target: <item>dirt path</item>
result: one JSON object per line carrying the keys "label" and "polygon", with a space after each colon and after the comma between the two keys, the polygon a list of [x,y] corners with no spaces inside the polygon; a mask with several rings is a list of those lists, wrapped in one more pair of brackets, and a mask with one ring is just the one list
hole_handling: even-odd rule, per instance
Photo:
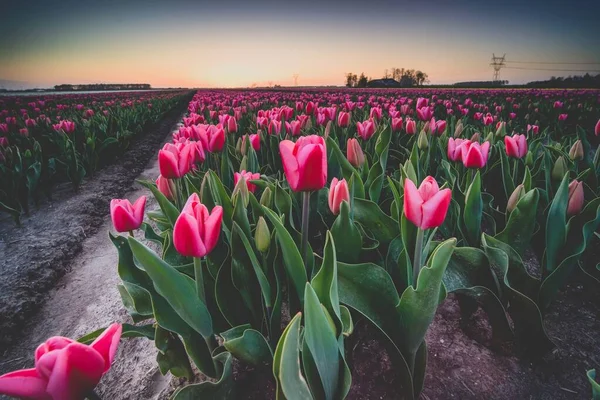
{"label": "dirt path", "polygon": [[[46,301],[39,311],[24,327],[22,337],[2,358],[0,365],[0,371],[32,367],[35,348],[49,336],[58,335],[75,338],[114,322],[131,322],[122,304],[117,288],[119,281],[116,269],[118,259],[116,251],[108,236],[108,232],[113,229],[107,214],[95,235],[87,237],[83,243],[81,253],[71,261],[71,271],[60,280],[56,288],[49,292]],[[161,375],[155,362],[156,350],[152,342],[144,338],[123,340],[111,370],[103,379],[97,391],[105,399],[149,399],[158,398],[163,389],[168,388],[170,379]],[[158,208],[149,191],[135,184],[136,190],[127,193],[125,197],[133,200],[144,194],[148,197],[147,210]],[[143,179],[155,179],[159,172],[155,157],[139,177]]]}
{"label": "dirt path", "polygon": [[28,218],[24,218],[22,227],[16,227],[9,218],[0,219],[0,296],[0,358],[24,325],[46,300],[47,293],[66,272],[75,265],[70,262],[81,252],[84,239],[98,232],[108,213],[110,199],[123,197],[130,190],[135,179],[146,167],[148,161],[155,158],[157,150],[174,125],[180,120],[190,98],[190,94],[158,123],[148,128],[143,135],[137,136],[123,155],[85,181],[77,193],[73,193],[70,185],[64,185],[55,193],[53,201],[46,201]]}

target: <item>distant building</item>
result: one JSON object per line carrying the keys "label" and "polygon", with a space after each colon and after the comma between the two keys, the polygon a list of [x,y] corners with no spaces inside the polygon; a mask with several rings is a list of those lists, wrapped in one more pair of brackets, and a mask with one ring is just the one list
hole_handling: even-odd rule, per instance
{"label": "distant building", "polygon": [[400,88],[401,86],[400,82],[397,81],[391,78],[383,78],[381,79],[376,79],[372,80],[367,83],[367,87],[372,88]]}
{"label": "distant building", "polygon": [[148,84],[75,84],[77,85],[69,84],[55,85],[54,88],[57,91],[77,91],[118,90],[150,90],[152,85]]}

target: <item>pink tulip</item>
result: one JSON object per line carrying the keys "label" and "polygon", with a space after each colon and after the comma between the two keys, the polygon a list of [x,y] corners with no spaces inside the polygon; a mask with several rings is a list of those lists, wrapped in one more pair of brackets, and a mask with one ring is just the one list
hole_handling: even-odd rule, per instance
{"label": "pink tulip", "polygon": [[512,137],[508,135],[504,137],[504,140],[506,148],[506,152],[507,156],[515,158],[520,158],[524,157],[527,153],[527,143],[525,135],[514,134]]}
{"label": "pink tulip", "polygon": [[427,107],[423,107],[421,108],[417,108],[416,112],[419,119],[423,121],[429,121],[433,116],[433,114],[431,108]]}
{"label": "pink tulip", "polygon": [[429,104],[429,99],[423,98],[417,98],[416,107],[418,109],[425,107],[427,107]]}
{"label": "pink tulip", "polygon": [[509,118],[511,119],[515,119],[516,117],[516,113],[512,112],[510,113],[509,114]]}
{"label": "pink tulip", "polygon": [[274,134],[279,135],[281,131],[282,122],[275,120],[271,120],[268,126],[268,131],[269,135],[273,135]]}
{"label": "pink tulip", "polygon": [[539,132],[539,126],[537,125],[532,125],[528,124],[527,127],[527,132],[529,132],[531,130],[533,134],[538,134]]}
{"label": "pink tulip", "polygon": [[329,207],[331,211],[334,215],[338,215],[340,211],[340,207],[343,200],[349,203],[350,199],[348,185],[345,179],[339,180],[339,182],[337,178],[333,178],[332,182],[331,182],[329,191],[328,200]]}
{"label": "pink tulip", "polygon": [[269,120],[267,117],[263,117],[259,116],[256,120],[257,124],[257,128],[267,128],[268,124],[269,124]]}
{"label": "pink tulip", "polygon": [[2,123],[0,123],[0,132],[3,133],[8,133],[9,131],[9,129],[8,124]]}
{"label": "pink tulip", "polygon": [[90,118],[94,116],[95,114],[93,110],[89,109],[87,109],[84,114],[84,118]]}
{"label": "pink tulip", "polygon": [[450,189],[440,190],[436,180],[429,175],[421,184],[418,189],[410,179],[406,178],[404,186],[404,213],[407,219],[419,228],[424,230],[442,225],[445,219],[451,199],[451,193]]}
{"label": "pink tulip", "polygon": [[[255,151],[259,151],[261,142],[260,139],[260,135],[258,134],[252,134],[250,135],[249,136],[250,144]],[[246,136],[245,134],[242,138],[242,148],[244,148],[245,150],[246,142]]]}
{"label": "pink tulip", "polygon": [[452,161],[458,161],[462,159],[462,151],[461,146],[464,144],[470,143],[470,140],[457,138],[458,139],[450,138],[448,142],[447,154],[449,159]]}
{"label": "pink tulip", "polygon": [[403,124],[403,119],[401,118],[392,118],[391,123],[393,133],[394,132],[400,132],[402,128]]}
{"label": "pink tulip", "polygon": [[294,120],[295,121],[287,122],[286,120],[285,124],[286,128],[286,132],[292,135],[293,136],[300,136],[301,134],[301,127],[302,125],[300,121]]}
{"label": "pink tulip", "polygon": [[156,184],[158,189],[166,198],[170,200],[174,200],[175,198],[175,185],[173,181],[164,177],[160,174],[156,181]]}
{"label": "pink tulip", "polygon": [[409,118],[407,118],[406,125],[406,133],[412,135],[416,133],[416,122],[413,120]]}
{"label": "pink tulip", "polygon": [[445,132],[447,123],[446,122],[445,120],[438,120],[436,121],[435,122],[435,129],[432,128],[432,131],[436,133],[438,137],[439,136],[440,136]]}
{"label": "pink tulip", "polygon": [[461,147],[461,155],[464,166],[468,168],[483,168],[487,163],[490,145],[490,142],[485,142],[481,145],[477,142],[473,142],[469,141],[469,143],[464,143]]}
{"label": "pink tulip", "polygon": [[493,122],[493,118],[491,114],[489,113],[483,117],[483,122],[485,126],[491,125]]}
{"label": "pink tulip", "polygon": [[35,127],[37,124],[35,120],[30,118],[29,118],[25,120],[25,124],[27,128]]}
{"label": "pink tulip", "polygon": [[557,108],[562,108],[563,106],[563,102],[559,101],[555,101],[553,107],[554,105],[555,110]]}
{"label": "pink tulip", "polygon": [[250,192],[254,193],[256,189],[256,185],[249,182],[251,180],[259,180],[260,178],[260,173],[256,173],[248,172],[244,170],[240,171],[242,172],[235,172],[234,175],[234,185],[237,185],[239,181],[242,177],[245,179],[247,187]]}
{"label": "pink tulip", "polygon": [[570,182],[568,189],[569,189],[569,193],[567,211],[567,216],[572,216],[580,213],[583,208],[584,202],[584,198],[583,183],[576,180]]}
{"label": "pink tulip", "polygon": [[350,163],[356,168],[360,168],[364,164],[365,158],[364,154],[361,147],[356,138],[349,138],[347,142],[347,158]]}
{"label": "pink tulip", "polygon": [[565,121],[567,119],[568,115],[569,114],[561,114],[558,116],[558,120],[561,121]]}
{"label": "pink tulip", "polygon": [[367,140],[374,135],[375,131],[375,125],[374,121],[371,119],[360,123],[362,122],[357,122],[357,131],[359,135],[363,140]]}
{"label": "pink tulip", "polygon": [[595,126],[595,134],[596,136],[600,136],[600,118]]}
{"label": "pink tulip", "polygon": [[111,200],[110,207],[111,218],[115,229],[118,232],[129,232],[139,228],[143,221],[144,212],[146,201],[146,196],[142,196],[132,205],[128,199],[115,199]]}
{"label": "pink tulip", "polygon": [[230,116],[227,121],[227,128],[229,133],[233,133],[237,132],[237,122],[235,117],[231,116]]}
{"label": "pink tulip", "polygon": [[210,152],[214,153],[222,150],[225,143],[225,133],[223,128],[220,124],[218,125],[210,125],[207,130],[201,131],[201,141],[204,149],[205,148]]}
{"label": "pink tulip", "polygon": [[337,122],[339,127],[344,128],[348,127],[350,122],[350,113],[348,112],[341,111],[338,115]]}
{"label": "pink tulip", "polygon": [[222,224],[223,210],[221,206],[215,206],[210,213],[205,205],[201,203],[197,194],[193,193],[187,201],[174,226],[173,235],[173,242],[176,249],[180,254],[184,256],[201,258],[210,253],[218,243]]}
{"label": "pink tulip", "polygon": [[316,107],[314,103],[312,101],[308,101],[306,105],[306,114],[311,115],[312,115]]}
{"label": "pink tulip", "polygon": [[285,174],[291,189],[296,192],[301,191],[308,191],[319,190],[323,188],[327,180],[327,155],[325,143],[323,137],[315,135],[311,135],[299,138],[295,143],[288,140],[283,140],[279,146]]}
{"label": "pink tulip", "polygon": [[29,136],[29,132],[27,128],[23,128],[19,129],[19,134],[22,136],[27,137]]}
{"label": "pink tulip", "polygon": [[0,394],[21,398],[45,400],[80,400],[86,397],[97,385],[103,376],[110,368],[115,356],[122,332],[122,325],[115,323],[110,326],[89,346],[65,337],[52,337],[38,347],[35,353],[35,368],[16,371],[0,376]]}
{"label": "pink tulip", "polygon": [[169,143],[164,145],[163,149],[159,150],[158,158],[160,174],[167,179],[174,179],[182,177],[191,170],[193,155],[191,152],[192,148],[182,143],[176,145]]}
{"label": "pink tulip", "polygon": [[382,109],[379,107],[372,107],[370,111],[370,119],[373,119],[377,121],[381,120],[382,116]]}
{"label": "pink tulip", "polygon": [[62,120],[60,124],[63,131],[68,134],[73,133],[75,130],[75,123],[71,121],[66,120]]}
{"label": "pink tulip", "polygon": [[9,145],[8,138],[4,137],[0,137],[0,147],[7,147]]}

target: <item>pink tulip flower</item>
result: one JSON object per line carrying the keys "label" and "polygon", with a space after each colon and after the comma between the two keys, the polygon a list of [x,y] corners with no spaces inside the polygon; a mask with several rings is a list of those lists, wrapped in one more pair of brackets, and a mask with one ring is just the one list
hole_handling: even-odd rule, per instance
{"label": "pink tulip flower", "polygon": [[283,165],[286,178],[292,190],[296,192],[301,191],[308,191],[319,190],[323,188],[327,180],[327,155],[325,143],[323,137],[315,135],[312,135],[299,138],[295,143],[288,140],[283,140],[279,146]]}
{"label": "pink tulip flower", "polygon": [[197,194],[193,193],[187,201],[174,226],[173,233],[173,241],[175,248],[181,255],[191,257],[201,258],[208,254],[214,249],[218,242],[222,224],[223,210],[221,206],[215,206],[210,213],[205,205],[201,203]]}
{"label": "pink tulip flower", "polygon": [[260,178],[260,173],[256,173],[248,172],[244,170],[240,171],[242,172],[235,172],[234,175],[234,185],[237,185],[239,181],[242,177],[245,179],[247,187],[250,192],[254,193],[256,189],[256,185],[249,182],[251,180],[259,180]]}
{"label": "pink tulip flower", "polygon": [[451,193],[450,189],[446,189],[440,190],[436,180],[432,177],[428,175],[417,189],[415,184],[408,178],[405,179],[404,190],[404,213],[407,219],[419,228],[424,230],[442,225],[445,219],[451,199]]}
{"label": "pink tulip flower", "polygon": [[128,199],[115,199],[111,200],[110,207],[111,218],[115,229],[118,232],[130,232],[140,227],[143,221],[144,212],[146,201],[146,196],[142,196],[132,205]]}
{"label": "pink tulip flower", "polygon": [[329,207],[331,211],[334,215],[338,215],[340,211],[340,207],[343,200],[349,203],[350,199],[348,185],[345,179],[339,180],[337,178],[333,178],[332,182],[331,182],[329,191],[328,200]]}
{"label": "pink tulip flower", "polygon": [[526,137],[527,136],[523,135],[516,134],[512,136],[505,136],[504,139],[506,150],[507,156],[515,158],[520,158],[524,157],[527,153],[527,144]]}

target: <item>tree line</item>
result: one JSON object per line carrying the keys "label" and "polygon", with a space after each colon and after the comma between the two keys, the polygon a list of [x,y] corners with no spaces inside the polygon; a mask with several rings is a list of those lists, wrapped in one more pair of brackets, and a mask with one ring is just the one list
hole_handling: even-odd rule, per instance
{"label": "tree line", "polygon": [[[427,73],[418,70],[392,67],[391,69],[385,69],[382,79],[392,79],[397,82],[399,87],[406,87],[421,86],[429,81]],[[367,77],[363,72],[358,76],[353,73],[346,73],[346,87],[356,87],[358,88],[367,87],[369,83],[372,79]]]}

